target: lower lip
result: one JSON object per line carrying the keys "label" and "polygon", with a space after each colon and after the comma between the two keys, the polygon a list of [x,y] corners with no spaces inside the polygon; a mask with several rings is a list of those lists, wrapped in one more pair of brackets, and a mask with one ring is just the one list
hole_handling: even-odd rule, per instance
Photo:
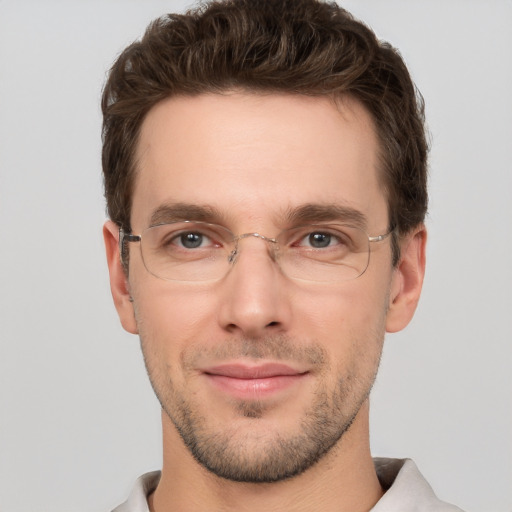
{"label": "lower lip", "polygon": [[302,381],[306,376],[306,374],[299,374],[250,379],[228,377],[223,375],[206,374],[207,377],[214,386],[224,392],[229,394],[235,398],[256,400],[266,398],[288,389]]}

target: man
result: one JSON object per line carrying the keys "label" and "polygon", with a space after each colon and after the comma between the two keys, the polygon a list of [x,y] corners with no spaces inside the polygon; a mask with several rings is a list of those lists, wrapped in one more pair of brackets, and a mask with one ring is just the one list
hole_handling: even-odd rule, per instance
{"label": "man", "polygon": [[104,229],[113,298],[124,329],[139,336],[148,374],[162,408],[164,454],[162,471],[143,475],[119,512],[220,510],[357,511],[421,510],[451,511],[459,509],[438,500],[411,460],[372,459],[369,447],[369,395],[377,371],[385,333],[402,330],[413,316],[421,290],[425,266],[426,154],[422,104],[399,54],[338,6],[313,0],[277,1],[234,0],[211,3],[185,15],[170,15],[153,22],[142,39],[125,50],[113,66],[103,96],[104,130],[103,163],[109,220]]}

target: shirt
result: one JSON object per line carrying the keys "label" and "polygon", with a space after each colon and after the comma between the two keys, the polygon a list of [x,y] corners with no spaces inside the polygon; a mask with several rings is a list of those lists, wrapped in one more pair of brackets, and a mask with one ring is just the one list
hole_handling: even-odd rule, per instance
{"label": "shirt", "polygon": [[[408,459],[375,458],[374,462],[378,478],[385,493],[376,505],[372,508],[370,512],[463,512],[459,508],[439,500],[412,460]],[[160,471],[153,471],[142,476],[136,481],[127,501],[115,508],[112,512],[149,512],[147,496],[155,490],[160,478]]]}

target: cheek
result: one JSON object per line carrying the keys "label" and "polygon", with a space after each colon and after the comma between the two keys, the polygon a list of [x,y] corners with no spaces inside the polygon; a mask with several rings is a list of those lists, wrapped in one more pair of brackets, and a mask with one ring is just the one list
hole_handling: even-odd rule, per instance
{"label": "cheek", "polygon": [[153,287],[144,282],[139,286],[135,283],[132,289],[132,294],[134,298],[137,324],[142,338],[146,338],[151,344],[162,345],[165,351],[169,351],[170,347],[177,348],[192,342],[200,335],[204,335],[210,331],[214,314],[210,295],[203,290],[187,285],[186,287],[166,282],[157,282]]}
{"label": "cheek", "polygon": [[294,335],[298,337],[305,337],[324,346],[330,352],[333,364],[347,370],[363,365],[374,366],[379,362],[385,330],[385,322],[387,307],[387,294],[384,287],[378,290],[374,287],[365,289],[361,282],[347,283],[342,289],[322,290],[312,293],[297,306],[296,311],[297,322],[294,329]]}
{"label": "cheek", "polygon": [[301,294],[296,294],[295,313],[295,318],[298,322],[297,327],[305,330],[311,336],[315,337],[316,332],[319,336],[329,334],[329,337],[336,337],[337,332],[342,338],[342,334],[352,330],[356,332],[370,326],[382,323],[386,310],[386,291],[360,286],[361,282],[354,281],[340,286],[329,288],[325,287],[311,290]]}
{"label": "cheek", "polygon": [[168,405],[176,400],[173,394],[187,385],[187,375],[183,373],[182,357],[188,348],[211,333],[212,310],[207,295],[198,291],[180,290],[174,285],[164,282],[151,287],[146,281],[143,286],[131,288],[134,299],[135,314],[140,337],[142,350],[147,371],[154,390],[162,403]]}

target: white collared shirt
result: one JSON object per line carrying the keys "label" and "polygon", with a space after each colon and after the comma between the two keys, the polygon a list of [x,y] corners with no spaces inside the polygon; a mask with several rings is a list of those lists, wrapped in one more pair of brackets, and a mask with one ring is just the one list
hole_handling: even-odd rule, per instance
{"label": "white collared shirt", "polygon": [[[459,508],[441,501],[436,496],[428,483],[421,474],[414,462],[410,459],[375,458],[374,462],[377,474],[382,487],[386,492],[376,505],[372,508],[370,512],[463,512]],[[154,471],[143,475],[136,481],[127,501],[115,508],[112,512],[149,512],[147,497],[156,487],[160,478],[160,471]]]}

